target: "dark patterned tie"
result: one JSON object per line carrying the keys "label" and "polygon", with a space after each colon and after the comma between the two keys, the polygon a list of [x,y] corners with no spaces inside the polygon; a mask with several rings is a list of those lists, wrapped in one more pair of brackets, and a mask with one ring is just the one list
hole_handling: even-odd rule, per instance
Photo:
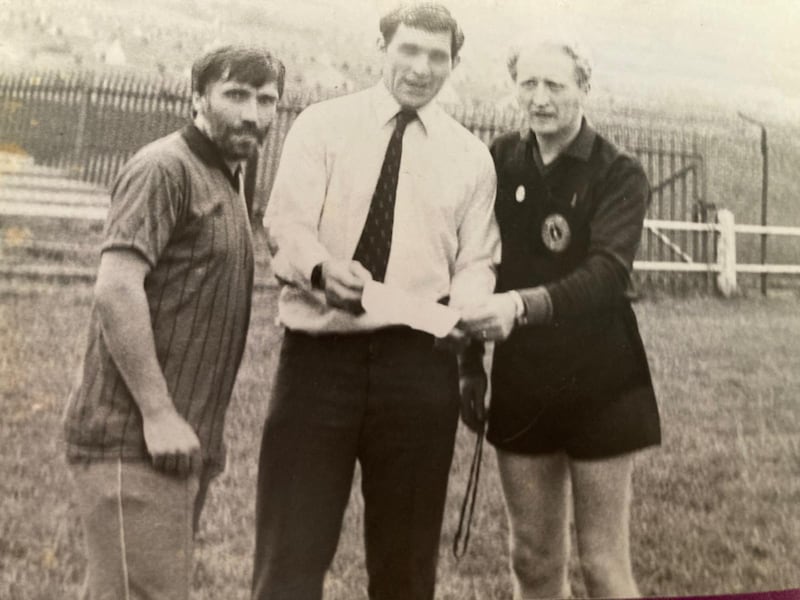
{"label": "dark patterned tie", "polygon": [[406,125],[418,117],[416,111],[404,109],[397,114],[395,128],[388,145],[383,163],[364,226],[352,259],[360,262],[372,275],[374,280],[380,282],[384,280],[389,258],[392,236],[395,201],[402,151],[402,140]]}

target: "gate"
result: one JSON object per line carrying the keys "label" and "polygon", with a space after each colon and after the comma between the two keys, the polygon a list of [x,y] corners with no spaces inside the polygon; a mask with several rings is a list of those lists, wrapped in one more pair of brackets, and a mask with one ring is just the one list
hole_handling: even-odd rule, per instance
{"label": "gate", "polygon": [[[603,132],[617,144],[637,156],[647,173],[651,186],[652,196],[646,219],[657,221],[683,221],[697,223],[714,223],[716,208],[706,200],[706,167],[700,137],[680,131],[632,131],[624,126],[609,126]],[[715,236],[709,231],[685,231],[667,230],[646,222],[636,260],[651,262],[675,262],[708,264],[716,261]],[[684,293],[691,290],[710,292],[716,287],[713,272],[679,272],[635,271],[634,286],[646,289],[655,288]]]}
{"label": "gate", "polygon": [[[189,89],[185,84],[125,75],[78,73],[65,76],[57,73],[0,76],[0,148],[22,151],[34,159],[36,164],[53,167],[65,176],[93,183],[102,188],[110,183],[123,163],[142,145],[180,127],[189,117]],[[651,219],[705,223],[714,220],[714,208],[707,203],[703,139],[680,131],[669,131],[601,121],[595,124],[601,133],[638,157],[648,174],[653,194],[647,217]],[[282,99],[259,160],[249,165],[246,187],[256,223],[264,212],[285,136],[294,119],[305,106],[317,99],[316,95],[295,91]],[[644,231],[637,260],[652,262],[712,263],[716,260],[712,232],[661,230],[651,224]],[[491,107],[455,107],[447,110],[486,144],[502,132],[520,127],[521,117],[518,112],[497,110]],[[713,289],[713,277],[707,273],[641,271],[634,274],[635,288],[658,288],[676,292]]]}

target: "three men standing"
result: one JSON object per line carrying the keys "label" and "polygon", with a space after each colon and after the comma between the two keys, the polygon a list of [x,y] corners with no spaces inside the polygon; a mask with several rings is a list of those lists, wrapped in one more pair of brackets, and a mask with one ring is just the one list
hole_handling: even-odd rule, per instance
{"label": "three men standing", "polygon": [[371,89],[311,106],[298,117],[286,139],[265,221],[273,253],[273,270],[284,284],[279,303],[280,320],[286,328],[263,437],[259,468],[253,598],[302,600],[321,597],[324,577],[335,552],[357,460],[361,464],[366,554],[370,598],[433,598],[440,530],[459,410],[459,384],[465,397],[485,392],[485,376],[480,368],[471,370],[444,346],[462,345],[465,336],[456,329],[439,343],[429,334],[383,322],[363,310],[360,299],[365,284],[372,279],[458,308],[487,297],[494,289],[500,241],[494,216],[495,172],[487,148],[432,101],[458,62],[464,34],[447,10],[433,3],[392,11],[381,20],[383,79]]}
{"label": "three men standing", "polygon": [[[482,428],[486,380],[480,364],[465,353],[470,338],[498,341],[488,435],[495,446],[510,519],[512,565],[517,596],[567,596],[567,491],[571,483],[582,563],[591,595],[637,595],[630,567],[628,529],[633,451],[660,442],[657,407],[635,318],[624,295],[650,191],[640,165],[594,132],[582,114],[591,71],[578,50],[565,43],[538,44],[512,54],[509,68],[531,122],[528,131],[503,136],[489,149],[432,102],[456,64],[465,37],[448,11],[435,3],[396,9],[381,19],[383,78],[369,90],[313,105],[300,114],[287,137],[265,220],[275,274],[283,284],[278,311],[286,329],[262,440],[258,478],[253,598],[320,599],[325,575],[335,553],[357,461],[361,465],[367,571],[370,598],[433,598],[443,511],[460,404],[465,423]],[[227,47],[203,56],[193,67],[194,124],[144,148],[125,166],[113,189],[82,376],[65,413],[68,449],[89,555],[86,590],[93,598],[188,597],[193,536],[210,479],[224,468],[223,422],[246,340],[253,279],[253,252],[240,165],[263,140],[283,89],[284,65],[262,50]],[[373,280],[462,310],[462,322],[443,339],[382,320],[362,308],[363,287]],[[503,234],[504,255],[494,296],[500,241],[495,211]]]}
{"label": "three men standing", "polygon": [[264,139],[284,86],[284,65],[264,50],[226,46],[201,57],[192,68],[194,123],[141,149],[124,167],[112,190],[90,323],[89,340],[79,381],[71,395],[65,415],[67,450],[83,525],[89,561],[84,591],[89,598],[188,598],[193,536],[210,480],[225,467],[224,418],[245,345],[250,313],[254,263],[250,225],[243,193],[241,165]]}

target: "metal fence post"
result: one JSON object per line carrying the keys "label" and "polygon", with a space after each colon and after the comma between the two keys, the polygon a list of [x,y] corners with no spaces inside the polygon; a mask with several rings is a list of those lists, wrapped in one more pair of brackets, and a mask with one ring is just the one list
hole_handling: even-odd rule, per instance
{"label": "metal fence post", "polygon": [[[740,112],[737,114],[744,120],[759,127],[761,132],[760,141],[760,145],[762,160],[761,219],[761,226],[767,226],[767,214],[768,192],[769,168],[768,145],[766,124]],[[766,264],[767,244],[767,240],[768,234],[764,233],[761,236],[761,265]],[[765,272],[760,275],[761,285],[761,294],[767,296],[767,273]]]}
{"label": "metal fence post", "polygon": [[733,213],[726,209],[722,209],[717,212],[717,222],[719,226],[719,235],[717,239],[717,259],[720,270],[717,279],[718,290],[726,299],[736,293],[737,289],[736,256],[735,222]]}
{"label": "metal fence post", "polygon": [[91,83],[89,80],[90,76],[86,74],[79,78],[80,91],[79,98],[79,111],[78,118],[75,141],[73,149],[73,156],[75,161],[80,160],[84,148],[86,127],[88,111],[91,100]]}

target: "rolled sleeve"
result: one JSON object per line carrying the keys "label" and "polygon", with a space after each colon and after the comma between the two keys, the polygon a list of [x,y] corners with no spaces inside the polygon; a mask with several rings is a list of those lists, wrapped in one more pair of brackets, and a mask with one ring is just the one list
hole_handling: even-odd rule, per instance
{"label": "rolled sleeve", "polygon": [[487,149],[481,155],[480,167],[476,170],[477,176],[473,194],[465,200],[466,204],[458,230],[459,247],[451,283],[450,304],[456,307],[464,306],[477,301],[491,294],[494,290],[496,278],[496,267],[500,260],[500,236],[494,212],[494,207],[497,185],[495,169]]}
{"label": "rolled sleeve", "polygon": [[134,250],[148,262],[151,268],[155,267],[177,223],[182,195],[179,186],[171,175],[159,164],[151,160],[142,159],[130,163],[118,177],[112,189],[110,205],[101,250],[124,249]]}
{"label": "rolled sleeve", "polygon": [[314,266],[330,258],[330,254],[319,241],[319,223],[326,193],[326,180],[325,147],[316,131],[312,112],[308,110],[299,115],[286,137],[274,184],[263,223],[268,237],[270,250],[273,256],[272,267],[277,278],[284,283],[307,289],[311,287],[310,278]]}

